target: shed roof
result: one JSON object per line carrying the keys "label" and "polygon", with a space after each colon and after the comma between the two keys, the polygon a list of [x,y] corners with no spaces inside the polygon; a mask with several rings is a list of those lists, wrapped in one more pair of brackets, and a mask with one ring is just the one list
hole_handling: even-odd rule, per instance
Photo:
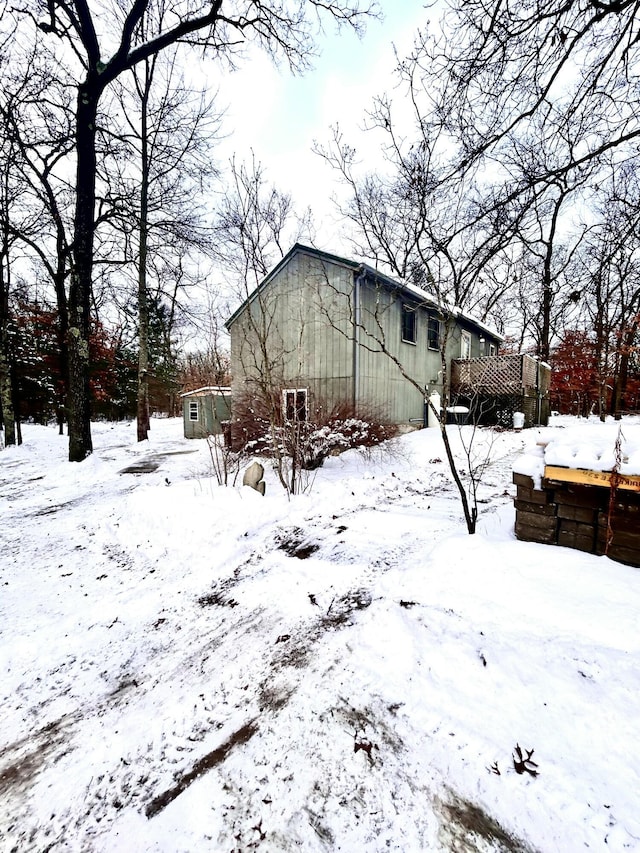
{"label": "shed roof", "polygon": [[191,391],[180,393],[181,398],[193,396],[205,396],[209,394],[218,394],[222,395],[227,394],[231,394],[231,388],[224,386],[205,386]]}

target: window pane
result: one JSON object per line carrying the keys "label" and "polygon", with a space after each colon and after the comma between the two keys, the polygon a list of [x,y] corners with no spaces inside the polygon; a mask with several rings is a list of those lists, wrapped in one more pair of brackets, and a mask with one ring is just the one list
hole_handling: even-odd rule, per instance
{"label": "window pane", "polygon": [[403,306],[402,313],[402,341],[416,343],[416,312],[407,306]]}
{"label": "window pane", "polygon": [[306,421],[307,419],[306,390],[298,390],[296,394],[296,417],[298,421]]}
{"label": "window pane", "polygon": [[189,402],[189,420],[194,421],[198,421],[198,402]]}
{"label": "window pane", "polygon": [[283,412],[285,420],[289,422],[294,422],[299,421],[303,422],[307,420],[307,389],[285,389],[283,392]]}
{"label": "window pane", "polygon": [[440,324],[438,318],[430,316],[428,320],[428,349],[438,350],[440,346]]}
{"label": "window pane", "polygon": [[287,421],[293,421],[295,417],[295,391],[285,391],[285,417]]}

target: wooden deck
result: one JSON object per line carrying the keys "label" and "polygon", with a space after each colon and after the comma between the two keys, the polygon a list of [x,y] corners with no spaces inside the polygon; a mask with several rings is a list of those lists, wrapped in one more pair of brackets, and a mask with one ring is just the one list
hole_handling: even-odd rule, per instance
{"label": "wooden deck", "polygon": [[550,368],[534,357],[523,354],[482,357],[464,360],[459,358],[451,362],[451,389],[459,394],[470,394],[479,393],[500,396],[540,393],[545,397],[548,393],[550,382]]}
{"label": "wooden deck", "polygon": [[551,376],[550,367],[535,357],[521,354],[483,357],[464,360],[460,359],[451,361],[451,392],[453,400],[461,402],[470,407],[473,421],[485,425],[511,426],[514,412],[524,412],[526,427],[547,423],[550,409],[549,393]]}

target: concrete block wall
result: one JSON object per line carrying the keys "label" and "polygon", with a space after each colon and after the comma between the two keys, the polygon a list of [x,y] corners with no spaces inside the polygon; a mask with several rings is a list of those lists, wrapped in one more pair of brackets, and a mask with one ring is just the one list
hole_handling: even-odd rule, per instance
{"label": "concrete block wall", "polygon": [[531,477],[514,473],[513,482],[517,487],[515,532],[518,539],[568,547],[600,555],[604,554],[617,561],[640,568],[640,494],[631,490],[616,489],[612,501],[610,489],[605,487],[580,485],[543,478],[540,490],[535,488]]}

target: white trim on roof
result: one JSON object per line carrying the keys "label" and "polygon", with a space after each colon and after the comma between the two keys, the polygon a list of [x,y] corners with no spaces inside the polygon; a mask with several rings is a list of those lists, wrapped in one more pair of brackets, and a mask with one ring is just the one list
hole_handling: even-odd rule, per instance
{"label": "white trim on roof", "polygon": [[344,258],[321,250],[296,243],[225,322],[225,326],[228,330],[247,305],[249,305],[272,279],[291,259],[297,253],[307,254],[322,260],[340,265],[352,270],[356,274],[364,273],[372,278],[378,278],[389,286],[396,287],[403,293],[412,295],[429,305],[443,311],[462,318],[499,341],[504,341],[504,336],[471,315],[464,312],[458,307],[452,307],[416,285],[391,276],[365,262],[360,262]]}
{"label": "white trim on roof", "polygon": [[181,393],[180,396],[182,398],[190,396],[203,395],[208,393],[227,394],[231,394],[231,388],[222,386],[204,386],[201,388],[190,391]]}
{"label": "white trim on roof", "polygon": [[504,341],[505,337],[494,329],[478,319],[472,314],[466,312],[457,306],[452,306],[439,299],[433,294],[412,283],[394,277],[380,271],[366,263],[362,263],[361,267],[367,271],[372,277],[379,276],[388,282],[393,283],[405,293],[410,294],[418,298],[421,302],[459,317],[463,318],[498,340]]}

